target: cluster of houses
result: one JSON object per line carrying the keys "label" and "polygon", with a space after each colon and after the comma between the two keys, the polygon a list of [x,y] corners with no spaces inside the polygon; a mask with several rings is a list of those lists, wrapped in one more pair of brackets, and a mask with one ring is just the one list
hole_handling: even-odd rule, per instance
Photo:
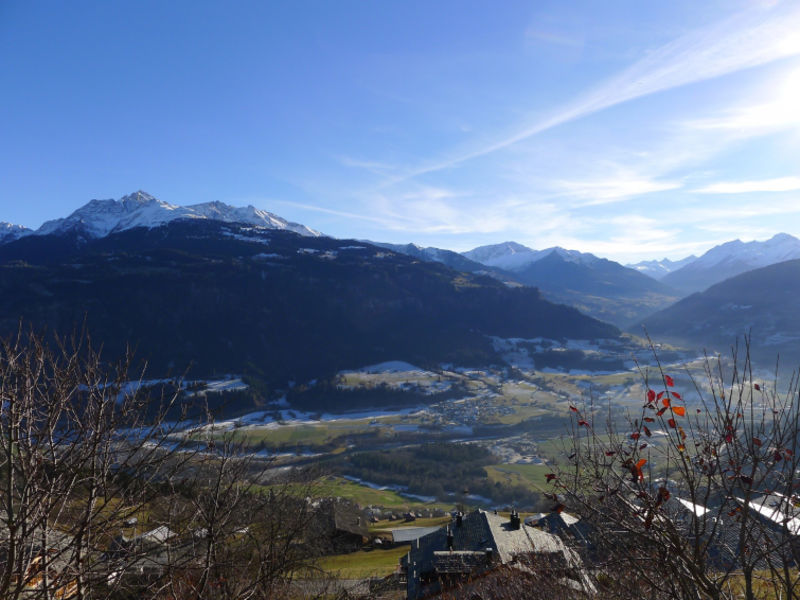
{"label": "cluster of houses", "polygon": [[[409,531],[410,551],[401,559],[400,571],[405,579],[408,599],[451,597],[480,598],[484,596],[471,589],[496,577],[546,578],[550,585],[562,586],[582,595],[590,596],[596,592],[589,568],[583,559],[592,555],[592,528],[578,518],[560,509],[549,513],[541,513],[523,519],[514,511],[508,517],[489,511],[477,510],[468,514],[455,513],[447,525],[427,531],[416,528]],[[746,500],[731,498],[733,505],[739,507],[725,513],[726,523],[718,512],[677,497],[669,513],[670,522],[687,536],[692,536],[692,523],[699,519],[709,520],[703,535],[709,536],[708,553],[709,564],[725,570],[736,564],[742,552],[752,552],[741,547],[740,529],[731,526],[740,509],[748,508],[765,546],[775,549],[754,563],[758,566],[782,564],[795,568],[800,561],[800,499],[773,492]]]}

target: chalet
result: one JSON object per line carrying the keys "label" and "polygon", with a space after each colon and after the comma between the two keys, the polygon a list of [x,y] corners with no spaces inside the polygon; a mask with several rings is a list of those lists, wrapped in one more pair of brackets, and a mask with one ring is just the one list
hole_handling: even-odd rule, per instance
{"label": "chalet", "polygon": [[443,591],[464,585],[481,577],[486,577],[496,571],[514,569],[530,574],[536,573],[567,587],[589,593],[595,589],[584,572],[579,556],[559,538],[536,528],[523,525],[518,513],[513,512],[509,518],[480,510],[465,515],[457,514],[450,524],[412,542],[411,550],[401,561],[401,569],[406,575],[408,600],[436,596]]}

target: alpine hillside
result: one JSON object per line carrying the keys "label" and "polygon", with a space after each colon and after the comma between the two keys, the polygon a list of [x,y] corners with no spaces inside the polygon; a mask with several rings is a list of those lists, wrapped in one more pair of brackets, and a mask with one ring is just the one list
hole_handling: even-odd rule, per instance
{"label": "alpine hillside", "polygon": [[556,247],[537,251],[513,242],[506,243],[480,247],[464,253],[466,257],[490,266],[506,269],[521,283],[539,288],[545,297],[553,301],[572,305],[595,317],[621,326],[625,326],[676,301],[682,294],[648,276],[609,260],[590,254]]}
{"label": "alpine hillside", "polygon": [[789,260],[800,258],[800,239],[785,233],[780,233],[765,241],[743,242],[737,239],[714,247],[698,258],[689,262],[682,267],[669,273],[662,278],[663,283],[688,293],[704,290],[714,284],[744,272]]}
{"label": "alpine hillside", "polygon": [[299,225],[297,233],[273,215],[257,224],[216,219],[213,215],[243,214],[250,219],[254,212],[218,205],[195,205],[187,218],[164,216],[185,211],[135,194],[113,202],[94,202],[42,232],[0,245],[0,331],[15,331],[21,317],[28,325],[65,335],[86,324],[95,341],[109,357],[120,355],[130,343],[149,364],[148,375],[180,374],[189,366],[194,377],[223,373],[253,373],[278,386],[386,360],[404,360],[424,366],[447,361],[466,365],[500,363],[489,336],[564,339],[617,338],[619,330],[568,307],[545,301],[534,288],[507,286],[493,278],[456,271],[436,262],[423,261],[362,242],[331,239]]}
{"label": "alpine hillside", "polygon": [[704,291],[694,294],[659,312],[647,317],[637,326],[630,329],[639,335],[643,324],[655,341],[667,341],[726,353],[738,337],[751,333],[753,358],[762,365],[774,367],[777,355],[795,365],[800,359],[800,321],[797,317],[797,299],[800,294],[800,260],[791,260],[746,272],[713,285]]}

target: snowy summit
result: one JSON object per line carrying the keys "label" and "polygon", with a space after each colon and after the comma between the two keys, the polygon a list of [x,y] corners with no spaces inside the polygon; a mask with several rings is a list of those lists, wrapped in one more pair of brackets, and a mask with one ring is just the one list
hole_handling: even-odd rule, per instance
{"label": "snowy summit", "polygon": [[292,231],[304,236],[320,237],[322,234],[303,225],[290,222],[274,214],[251,206],[243,207],[233,207],[221,202],[211,202],[185,206],[173,205],[158,199],[142,191],[137,191],[118,200],[92,200],[65,218],[48,221],[35,231],[34,235],[45,235],[62,233],[76,230],[95,238],[104,237],[112,233],[138,227],[154,227],[179,219],[204,219],[247,224],[265,228]]}

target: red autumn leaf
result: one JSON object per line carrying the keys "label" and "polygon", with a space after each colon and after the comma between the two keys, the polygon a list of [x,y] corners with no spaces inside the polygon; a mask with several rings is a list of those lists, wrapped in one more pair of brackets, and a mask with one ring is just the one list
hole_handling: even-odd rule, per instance
{"label": "red autumn leaf", "polygon": [[669,407],[670,405],[670,400],[668,397],[664,397],[666,398],[663,398],[662,403],[664,407]]}
{"label": "red autumn leaf", "polygon": [[673,413],[681,417],[685,415],[685,407],[677,406],[676,407],[672,407]]}
{"label": "red autumn leaf", "polygon": [[639,450],[642,450],[646,448],[648,444],[645,442],[646,443],[642,443],[639,447]]}
{"label": "red autumn leaf", "polygon": [[657,398],[658,399],[660,400],[664,395],[665,393],[666,392],[662,391],[658,393]]}
{"label": "red autumn leaf", "polygon": [[642,470],[642,467],[647,463],[647,459],[640,459],[637,463],[631,470],[633,475],[640,480],[644,478]]}
{"label": "red autumn leaf", "polygon": [[635,432],[630,435],[630,439],[634,440],[638,440],[640,438],[640,434],[639,432]]}
{"label": "red autumn leaf", "polygon": [[761,390],[760,385],[756,383],[755,385],[754,383],[754,389],[758,391],[760,391]]}
{"label": "red autumn leaf", "polygon": [[672,377],[668,375],[665,375],[664,378],[665,382],[668,387],[674,387],[674,381]]}
{"label": "red autumn leaf", "polygon": [[578,426],[584,426],[588,428],[589,427],[589,423],[587,421],[583,420],[579,420],[578,422]]}
{"label": "red autumn leaf", "polygon": [[679,399],[679,400],[682,399],[681,395],[678,393],[673,391],[671,394],[674,398]]}
{"label": "red autumn leaf", "polygon": [[646,437],[651,437],[651,432],[647,426],[643,426],[644,433],[648,436]]}
{"label": "red autumn leaf", "polygon": [[570,405],[569,408],[572,411],[576,413],[578,413],[578,409],[574,406]]}
{"label": "red autumn leaf", "polygon": [[669,420],[668,418],[668,424],[670,428],[676,428],[676,423],[674,419],[670,418]]}
{"label": "red autumn leaf", "polygon": [[729,433],[725,435],[725,440],[727,443],[731,443],[733,439],[733,437],[731,433]]}
{"label": "red autumn leaf", "polygon": [[753,437],[753,444],[758,447],[760,447],[762,444],[761,440],[758,438]]}
{"label": "red autumn leaf", "polygon": [[665,407],[661,409],[655,414],[658,416],[662,416],[666,410],[666,407]]}
{"label": "red autumn leaf", "polygon": [[557,475],[553,473],[550,473],[546,474],[546,480],[548,483],[555,479],[557,479]]}
{"label": "red autumn leaf", "polygon": [[647,394],[647,398],[648,402],[652,402],[655,400],[656,394],[654,390],[650,389],[648,389]]}
{"label": "red autumn leaf", "polygon": [[785,449],[784,452],[788,458],[789,457],[792,456],[793,453],[792,452],[790,449]]}
{"label": "red autumn leaf", "polygon": [[559,503],[551,509],[551,512],[562,513],[566,505]]}
{"label": "red autumn leaf", "polygon": [[647,422],[651,423],[655,421],[656,420],[650,417],[646,417],[643,419],[646,423]]}
{"label": "red autumn leaf", "polygon": [[670,492],[664,487],[660,487],[662,488],[659,488],[659,497],[665,501],[669,500],[670,496]]}

